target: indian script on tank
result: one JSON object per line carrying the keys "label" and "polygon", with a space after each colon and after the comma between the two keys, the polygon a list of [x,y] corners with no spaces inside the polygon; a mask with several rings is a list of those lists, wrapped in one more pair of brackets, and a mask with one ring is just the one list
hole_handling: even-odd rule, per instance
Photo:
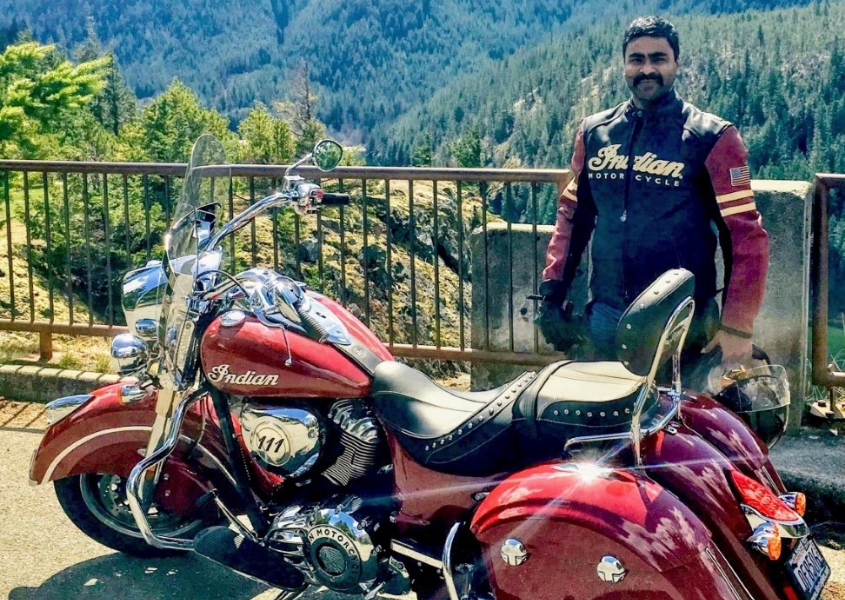
{"label": "indian script on tank", "polygon": [[230,373],[230,365],[226,364],[222,364],[214,367],[207,373],[207,377],[211,382],[216,383],[223,382],[237,385],[254,386],[266,386],[278,384],[279,375],[259,374],[251,370],[241,374],[235,373]]}

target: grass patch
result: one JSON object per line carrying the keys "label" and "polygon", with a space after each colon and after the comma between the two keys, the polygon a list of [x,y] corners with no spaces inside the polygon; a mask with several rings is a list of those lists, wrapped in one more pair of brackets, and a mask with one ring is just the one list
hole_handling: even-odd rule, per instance
{"label": "grass patch", "polygon": [[70,354],[65,354],[58,360],[57,365],[58,367],[63,369],[78,370],[82,370],[83,362],[79,358],[74,355]]}

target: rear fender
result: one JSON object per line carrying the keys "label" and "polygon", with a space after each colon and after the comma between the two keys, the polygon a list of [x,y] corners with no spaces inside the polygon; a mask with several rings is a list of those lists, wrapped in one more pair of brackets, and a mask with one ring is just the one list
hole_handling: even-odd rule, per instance
{"label": "rear fender", "polygon": [[[487,568],[498,599],[523,598],[558,600],[563,597],[601,598],[609,592],[625,594],[653,590],[653,595],[636,597],[690,599],[704,597],[684,583],[684,578],[694,577],[699,590],[723,589],[725,584],[708,565],[706,554],[711,542],[708,529],[684,504],[658,484],[637,473],[625,470],[576,469],[565,462],[539,466],[511,476],[494,489],[475,511],[470,527],[482,546]],[[612,556],[620,561],[628,574],[611,589],[598,577],[597,568],[604,556]],[[500,553],[503,543],[510,538],[521,541],[528,553],[528,560],[518,567],[506,564]]]}
{"label": "rear fender", "polygon": [[[770,474],[775,471],[770,464],[768,448],[746,424],[735,414],[718,402],[704,395],[688,392],[680,409],[680,418],[682,422],[725,455],[731,462],[746,474],[759,479],[763,470]],[[776,482],[781,485],[778,477]]]}
{"label": "rear fender", "polygon": [[752,531],[728,480],[730,471],[737,468],[720,449],[686,426],[679,424],[643,440],[643,461],[646,475],[674,494],[687,506],[692,507],[712,533],[715,542],[756,598],[780,598],[776,587],[785,585],[783,572],[761,555],[752,551],[746,542]]}
{"label": "rear fender", "polygon": [[[91,399],[67,416],[48,428],[32,459],[29,477],[34,485],[87,473],[106,473],[127,477],[145,451],[155,417],[155,390],[139,401],[124,405],[120,399],[120,383],[95,390]],[[182,442],[165,463],[156,493],[159,504],[169,511],[178,514],[186,514],[195,509],[196,500],[214,486],[228,496],[234,485],[219,430],[212,419],[206,420],[204,431],[202,415],[196,406],[186,417],[182,431]],[[193,440],[200,436],[202,431],[202,443],[194,448]]]}

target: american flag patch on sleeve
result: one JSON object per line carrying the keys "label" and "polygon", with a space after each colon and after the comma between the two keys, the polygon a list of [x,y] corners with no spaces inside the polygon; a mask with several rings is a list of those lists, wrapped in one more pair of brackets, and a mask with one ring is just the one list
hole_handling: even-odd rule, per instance
{"label": "american flag patch on sleeve", "polygon": [[733,187],[746,186],[750,184],[750,172],[748,166],[741,166],[743,167],[731,168],[729,172],[731,184]]}

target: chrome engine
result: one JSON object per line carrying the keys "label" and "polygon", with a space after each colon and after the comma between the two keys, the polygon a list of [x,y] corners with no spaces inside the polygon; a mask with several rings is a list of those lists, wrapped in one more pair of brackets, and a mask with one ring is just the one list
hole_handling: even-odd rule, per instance
{"label": "chrome engine", "polygon": [[384,447],[381,429],[378,423],[359,402],[346,400],[335,403],[330,411],[329,417],[340,430],[340,441],[343,451],[336,461],[323,472],[324,476],[337,485],[346,486],[352,481],[370,474],[378,465],[379,453]]}
{"label": "chrome engine", "polygon": [[335,591],[359,593],[371,590],[379,578],[380,547],[373,542],[373,535],[379,526],[373,517],[361,514],[362,500],[354,495],[341,500],[335,498],[304,507],[290,507],[276,518],[267,537],[270,546],[284,555],[286,559],[300,569],[311,584],[323,585]]}
{"label": "chrome engine", "polygon": [[331,445],[335,449],[329,454],[336,457],[329,465],[324,465],[321,474],[334,485],[342,487],[371,473],[380,466],[378,462],[385,448],[384,439],[377,421],[358,400],[341,400],[331,407],[328,417],[336,427],[338,435],[329,440],[329,433],[318,415],[310,409],[245,402],[239,413],[245,443],[250,453],[262,467],[276,474],[295,479],[300,478],[309,473]]}

